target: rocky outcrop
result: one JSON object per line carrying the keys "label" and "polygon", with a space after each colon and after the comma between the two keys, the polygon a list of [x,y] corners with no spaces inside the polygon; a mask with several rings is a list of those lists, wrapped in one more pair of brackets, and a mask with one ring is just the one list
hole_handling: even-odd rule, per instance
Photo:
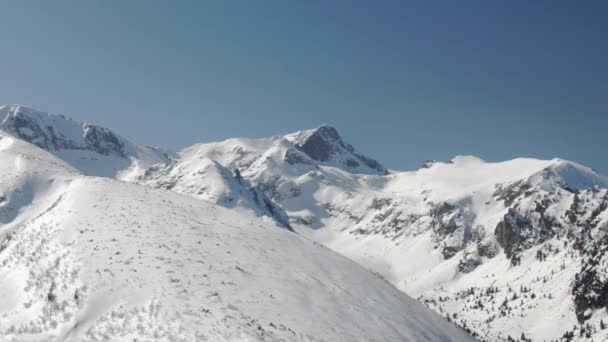
{"label": "rocky outcrop", "polygon": [[109,129],[87,123],[83,124],[61,115],[51,115],[18,105],[13,105],[0,108],[0,115],[5,115],[0,127],[1,129],[10,133],[23,140],[49,151],[68,150],[89,150],[104,155],[126,156],[125,145],[121,138]]}
{"label": "rocky outcrop", "polygon": [[604,309],[608,310],[608,238],[604,237],[599,243],[595,245],[588,251],[584,253],[585,255],[581,263],[581,270],[576,274],[572,284],[572,293],[574,300],[576,317],[581,323],[590,318],[593,310],[600,309]]}
{"label": "rocky outcrop", "polygon": [[289,218],[283,209],[270,198],[262,185],[253,185],[247,179],[243,177],[238,169],[231,171],[217,162],[209,159],[204,159],[199,163],[188,165],[183,165],[175,161],[163,165],[159,164],[147,169],[145,173],[136,180],[140,184],[173,191],[212,202],[228,208],[239,206],[252,210],[259,216],[268,216],[281,226],[289,230],[292,229],[289,223]]}
{"label": "rocky outcrop", "polygon": [[310,165],[314,165],[314,161],[307,155],[302,152],[292,148],[286,150],[284,158],[285,162],[286,162],[291,165],[300,164]]}
{"label": "rocky outcrop", "polygon": [[505,206],[508,207],[512,205],[517,199],[522,197],[531,195],[534,192],[529,191],[532,186],[528,183],[524,181],[519,181],[512,184],[505,185],[497,184],[495,189],[494,196],[497,201],[504,201]]}
{"label": "rocky outcrop", "polygon": [[338,132],[334,127],[323,125],[316,129],[299,133],[292,137],[294,145],[312,159],[318,162],[328,162],[333,161],[343,165],[350,170],[356,170],[362,167],[366,167],[380,174],[389,174],[388,170],[375,160],[358,153],[353,146],[343,141]]}
{"label": "rocky outcrop", "polygon": [[306,139],[298,145],[305,153],[313,159],[319,161],[326,161],[330,160],[333,154],[337,152],[337,146],[347,150],[347,146],[342,141],[336,129],[329,126],[321,126],[306,138]]}
{"label": "rocky outcrop", "polygon": [[124,157],[126,156],[124,149],[124,145],[118,136],[109,129],[89,124],[85,124],[83,127],[84,134],[84,138],[87,143],[87,148],[103,155],[109,155],[114,153]]}
{"label": "rocky outcrop", "polygon": [[442,254],[445,259],[449,259],[464,248],[473,238],[473,233],[472,224],[475,216],[468,208],[444,202],[432,208],[430,213],[431,221],[431,227],[433,231],[436,244],[441,248]]}
{"label": "rocky outcrop", "polygon": [[530,226],[530,222],[524,217],[510,208],[509,211],[497,225],[495,231],[496,240],[503,249],[507,257],[512,260],[514,259],[521,248],[522,231]]}

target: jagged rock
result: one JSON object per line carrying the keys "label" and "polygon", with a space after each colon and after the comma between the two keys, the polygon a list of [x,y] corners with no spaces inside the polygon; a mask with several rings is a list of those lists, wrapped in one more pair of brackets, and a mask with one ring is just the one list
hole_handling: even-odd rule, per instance
{"label": "jagged rock", "polygon": [[458,265],[458,271],[462,273],[470,273],[482,263],[479,253],[477,251],[473,251],[471,252],[465,253],[463,257],[460,261]]}
{"label": "jagged rock", "polygon": [[499,244],[503,249],[508,259],[513,259],[521,249],[522,231],[529,230],[531,225],[529,220],[521,215],[513,209],[509,209],[508,213],[503,218],[497,225],[495,231],[495,236]]}
{"label": "jagged rock", "polygon": [[347,148],[342,141],[336,129],[329,126],[322,126],[316,130],[306,139],[299,145],[304,152],[314,160],[323,161],[328,161],[334,153],[337,153],[336,144],[340,147],[347,149]]}
{"label": "jagged rock", "polygon": [[154,187],[175,191],[212,202],[227,207],[240,206],[252,210],[260,216],[267,216],[271,218],[281,226],[292,231],[288,216],[282,208],[270,198],[262,184],[254,185],[244,177],[239,169],[235,168],[234,173],[217,162],[205,158],[197,160],[196,164],[190,165],[183,165],[175,161],[161,165],[156,165],[146,170],[146,172],[136,180],[138,183]]}
{"label": "jagged rock", "polygon": [[574,297],[575,311],[578,321],[581,323],[590,318],[591,310],[603,308],[608,310],[608,237],[605,237],[589,251],[584,254],[586,254],[581,263],[581,270],[576,274],[572,284],[572,293]]}
{"label": "jagged rock", "polygon": [[436,242],[440,242],[442,253],[445,259],[449,259],[465,247],[467,243],[471,240],[471,225],[474,219],[474,215],[466,208],[444,202],[432,208],[430,215],[432,219],[431,224]]}
{"label": "jagged rock", "polygon": [[519,181],[514,183],[507,186],[497,185],[494,193],[494,197],[498,200],[504,200],[505,206],[510,207],[515,200],[523,195],[527,195],[532,194],[528,191],[532,186],[524,181]]}
{"label": "jagged rock", "polygon": [[362,164],[380,174],[389,174],[388,170],[375,160],[358,153],[353,146],[343,141],[338,132],[334,127],[323,125],[318,128],[313,130],[296,133],[290,137],[294,144],[308,156],[314,160],[320,162],[328,162],[332,161],[343,164],[348,169],[355,170],[360,168]]}
{"label": "jagged rock", "polygon": [[314,163],[307,155],[301,152],[294,149],[287,149],[285,153],[285,155],[284,159],[287,163],[292,165],[296,164],[300,164],[313,165]]}
{"label": "jagged rock", "polygon": [[83,127],[84,133],[84,137],[89,146],[95,151],[103,155],[107,155],[115,153],[121,156],[126,156],[123,144],[117,136],[109,129],[89,124],[85,124]]}
{"label": "jagged rock", "polygon": [[[124,144],[120,138],[109,129],[86,123],[82,124],[63,116],[54,116],[22,106],[14,105],[1,108],[6,115],[0,127],[20,138],[46,150],[89,150],[104,155],[114,154],[120,156],[125,157]],[[60,127],[64,130],[60,132],[56,127]]]}

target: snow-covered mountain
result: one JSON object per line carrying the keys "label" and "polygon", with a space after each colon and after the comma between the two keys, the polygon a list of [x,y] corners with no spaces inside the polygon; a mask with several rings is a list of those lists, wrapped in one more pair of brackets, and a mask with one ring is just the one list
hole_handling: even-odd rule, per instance
{"label": "snow-covered mountain", "polygon": [[[467,341],[472,337],[362,267],[298,234],[281,229],[270,220],[261,220],[247,208],[236,206],[230,209],[169,191],[103,178],[88,176],[56,155],[56,145],[41,145],[52,150],[52,154],[5,132],[0,132],[0,294],[0,334],[2,341],[379,341]],[[67,136],[55,131],[55,137]]]}
{"label": "snow-covered mountain", "polygon": [[[492,164],[471,156],[459,156],[447,162],[427,161],[420,170],[409,172],[389,171],[372,158],[363,155],[343,139],[335,128],[325,125],[315,129],[262,139],[229,139],[222,142],[198,144],[166,156],[154,165],[139,160],[136,154],[129,154],[130,164],[147,166],[127,169],[131,171],[108,176],[157,188],[170,190],[252,215],[271,218],[277,223],[310,238],[359,263],[483,340],[502,341],[513,339],[552,340],[607,339],[608,271],[608,236],[608,178],[582,165],[561,159],[543,160],[522,158]],[[52,145],[39,144],[75,169],[83,170],[79,160],[67,158]],[[14,128],[4,130],[35,144],[32,135],[17,135]],[[88,149],[101,161],[103,151]]]}
{"label": "snow-covered mountain", "polygon": [[258,185],[253,185],[241,176],[238,169],[230,170],[210,158],[200,158],[195,160],[173,161],[169,163],[156,165],[146,170],[144,174],[134,179],[139,183],[156,188],[170,190],[215,203],[230,208],[237,206],[248,208],[259,216],[272,218],[283,227],[290,229],[289,218],[282,208],[272,201],[263,189]]}
{"label": "snow-covered mountain", "polygon": [[[199,162],[193,174],[182,175],[177,172],[187,166],[183,165],[177,166],[174,160],[162,149],[143,146],[133,143],[109,129],[86,123],[81,123],[62,115],[53,115],[20,105],[7,105],[0,108],[1,130],[46,150],[86,175],[108,177],[126,181],[139,181],[159,188],[170,189],[230,207],[236,206],[245,207],[262,216],[267,216],[283,226],[290,229],[287,217],[283,210],[266,196],[264,192],[212,160]],[[188,179],[197,188],[187,187]],[[174,178],[179,178],[179,185]]]}
{"label": "snow-covered mountain", "polygon": [[0,107],[0,129],[50,152],[87,174],[128,180],[136,176],[153,165],[169,161],[168,155],[160,149],[136,145],[106,128],[87,123],[80,123],[62,115],[53,115],[20,105],[7,105]]}
{"label": "snow-covered mountain", "polygon": [[[194,161],[210,159],[231,169],[238,169],[241,176],[262,189],[285,210],[293,228],[381,275],[403,291],[414,296],[455,322],[486,340],[497,341],[524,336],[535,340],[556,339],[572,334],[600,338],[608,334],[600,328],[608,320],[605,310],[597,310],[608,303],[601,295],[608,271],[597,265],[584,266],[587,250],[604,246],[603,237],[608,221],[607,178],[582,165],[562,160],[517,159],[499,163],[489,163],[472,156],[459,156],[448,162],[428,162],[419,170],[412,172],[388,172],[382,167],[350,167],[348,151],[356,151],[342,140],[334,128],[322,126],[317,129],[264,139],[230,139],[223,142],[195,145],[179,152],[175,168],[183,167],[182,175],[197,173]],[[333,137],[305,148],[306,137],[312,136]],[[590,286],[576,279],[590,277],[596,285]],[[184,186],[196,189],[198,182],[184,181]],[[371,159],[354,152],[365,160]],[[334,154],[324,151],[341,151]]]}

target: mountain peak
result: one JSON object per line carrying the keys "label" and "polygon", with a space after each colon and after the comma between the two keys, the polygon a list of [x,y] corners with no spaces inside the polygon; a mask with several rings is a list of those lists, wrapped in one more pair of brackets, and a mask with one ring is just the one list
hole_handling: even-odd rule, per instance
{"label": "mountain peak", "polygon": [[55,117],[74,122],[75,124],[75,121],[63,115],[53,115],[46,112],[41,111],[34,108],[18,104],[11,104],[7,105],[0,106],[0,118],[2,118],[1,125],[2,128],[6,128],[10,123],[11,121],[22,120],[48,121],[50,118]]}
{"label": "mountain peak", "polygon": [[314,129],[310,130],[311,134],[315,135],[319,135],[331,140],[336,141],[340,141],[342,140],[338,131],[335,127],[326,124],[322,124],[322,125]]}
{"label": "mountain peak", "polygon": [[317,161],[329,161],[334,153],[339,149],[344,149],[350,152],[353,152],[353,147],[342,140],[337,130],[330,126],[323,125],[315,129],[306,131],[305,131],[303,136],[297,141],[304,152]]}
{"label": "mountain peak", "polygon": [[608,187],[608,177],[602,175],[590,168],[580,164],[570,161],[557,158],[551,160],[552,164],[546,168],[539,174],[545,183],[550,181],[560,186],[577,190],[597,187]]}
{"label": "mountain peak", "polygon": [[372,173],[387,174],[389,171],[378,162],[357,152],[355,148],[350,144],[344,141],[335,127],[326,124],[316,127],[318,128],[297,132],[284,137],[311,158],[319,162],[336,165],[345,168],[349,171],[367,173]]}
{"label": "mountain peak", "polygon": [[6,131],[19,138],[49,151],[64,150],[91,150],[104,155],[113,155],[126,156],[124,140],[109,129],[86,123],[81,123],[63,115],[50,114],[22,105],[14,104],[0,107],[0,116],[5,116],[0,125],[0,129]]}

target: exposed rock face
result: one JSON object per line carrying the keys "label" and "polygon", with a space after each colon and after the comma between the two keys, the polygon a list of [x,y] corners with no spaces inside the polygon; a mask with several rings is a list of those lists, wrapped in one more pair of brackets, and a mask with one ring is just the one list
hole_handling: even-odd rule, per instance
{"label": "exposed rock face", "polygon": [[12,105],[0,108],[0,114],[5,116],[0,126],[4,130],[11,133],[17,137],[49,151],[66,150],[89,150],[104,155],[114,155],[125,157],[124,142],[114,133],[109,129],[87,123],[82,124],[61,115],[51,115],[28,108],[16,105]]}
{"label": "exposed rock face", "polygon": [[87,142],[89,147],[100,154],[107,155],[114,153],[124,157],[125,155],[124,147],[119,138],[109,129],[89,124],[85,124],[83,128],[85,141]]}
{"label": "exposed rock face", "polygon": [[438,205],[432,209],[430,215],[432,219],[431,224],[437,242],[441,245],[442,253],[445,259],[449,259],[464,248],[467,243],[473,238],[472,229],[472,223],[474,219],[474,214],[470,212],[467,208],[445,202]]}
{"label": "exposed rock face", "polygon": [[304,141],[299,145],[306,154],[315,160],[320,161],[328,161],[336,151],[337,146],[347,149],[347,148],[342,141],[336,129],[328,126],[322,126],[314,132]]}
{"label": "exposed rock face", "polygon": [[521,249],[522,230],[523,231],[529,230],[531,222],[511,208],[509,211],[497,225],[495,231],[495,237],[509,259],[513,260],[516,255]]}
{"label": "exposed rock face", "polygon": [[531,187],[531,185],[524,181],[519,181],[512,184],[505,186],[501,185],[497,185],[494,193],[494,197],[498,200],[504,200],[505,206],[511,206],[516,199],[524,195],[529,195],[533,192],[527,192]]}
{"label": "exposed rock face", "polygon": [[576,275],[572,285],[572,293],[574,297],[575,311],[578,321],[583,322],[590,318],[592,310],[604,308],[608,310],[608,238],[604,237],[600,244],[593,246],[591,250],[587,251],[581,263],[582,265],[581,269]]}
{"label": "exposed rock face", "polygon": [[462,273],[469,273],[471,272],[480,265],[481,265],[482,261],[479,254],[475,251],[476,252],[469,253],[465,253],[462,260],[459,262],[458,267],[458,271]]}
{"label": "exposed rock face", "polygon": [[138,178],[136,182],[149,186],[173,191],[209,201],[229,208],[239,206],[250,209],[260,216],[267,216],[271,218],[284,228],[291,230],[288,216],[278,204],[271,200],[264,190],[262,185],[253,185],[241,175],[240,171],[236,169],[232,172],[220,164],[210,159],[197,160],[196,165],[183,165],[175,161],[164,165],[160,164],[146,170],[144,174]]}
{"label": "exposed rock face", "polygon": [[[504,201],[512,204],[509,211],[497,225],[495,231],[496,239],[513,265],[518,265],[521,255],[527,250],[536,246],[551,247],[547,252],[543,247],[537,250],[536,259],[543,261],[550,252],[556,252],[551,244],[544,245],[556,237],[563,239],[562,247],[569,251],[571,256],[580,260],[580,266],[571,285],[576,317],[581,324],[591,317],[593,310],[608,308],[608,234],[608,216],[605,212],[608,208],[608,190],[595,188],[580,190],[558,188],[545,192],[525,187],[533,193],[526,195],[518,190],[519,196],[508,196]],[[523,209],[522,201],[533,201],[534,205],[527,210]],[[565,210],[555,210],[562,207],[568,208]]]}
{"label": "exposed rock face", "polygon": [[285,156],[284,158],[287,163],[292,165],[297,164],[299,164],[314,165],[314,161],[310,159],[310,157],[302,152],[295,149],[290,148],[285,152]]}
{"label": "exposed rock face", "polygon": [[375,160],[360,154],[355,150],[353,146],[343,141],[338,132],[334,127],[323,125],[316,129],[304,133],[294,138],[294,144],[311,158],[319,162],[328,162],[334,160],[344,165],[349,169],[357,169],[363,165],[382,174],[388,174],[388,170]]}
{"label": "exposed rock face", "polygon": [[[608,234],[608,223],[606,219],[608,206],[608,190],[591,190],[582,192],[574,197],[572,205],[566,216],[574,226],[568,234],[569,238],[574,241],[572,247],[579,252],[582,258],[580,271],[576,274],[572,284],[572,291],[577,319],[582,322],[590,318],[592,310],[601,309],[608,309]],[[576,210],[579,206],[587,210]]]}

